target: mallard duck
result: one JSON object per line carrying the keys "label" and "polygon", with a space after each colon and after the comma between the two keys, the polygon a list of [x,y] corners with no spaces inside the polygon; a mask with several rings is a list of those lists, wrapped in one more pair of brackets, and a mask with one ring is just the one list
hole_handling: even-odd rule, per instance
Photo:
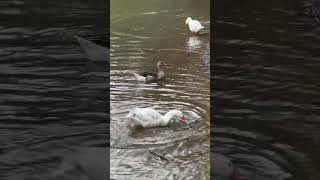
{"label": "mallard duck", "polygon": [[200,30],[202,30],[204,28],[198,20],[192,20],[191,17],[188,17],[186,20],[186,25],[189,25],[189,30],[194,34],[198,34]]}
{"label": "mallard duck", "polygon": [[162,61],[158,61],[156,66],[157,68],[157,72],[145,72],[138,74],[133,72],[133,74],[138,81],[153,82],[163,79],[164,79],[165,74],[163,70],[163,68],[166,64]]}

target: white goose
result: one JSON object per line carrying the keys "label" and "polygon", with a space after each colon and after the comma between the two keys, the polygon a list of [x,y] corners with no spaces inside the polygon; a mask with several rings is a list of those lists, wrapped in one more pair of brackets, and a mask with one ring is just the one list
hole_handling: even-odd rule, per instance
{"label": "white goose", "polygon": [[126,117],[129,121],[131,127],[142,126],[140,127],[147,128],[154,127],[167,126],[171,123],[181,122],[186,123],[185,117],[184,116],[182,112],[178,110],[172,110],[168,112],[163,116],[158,112],[155,110],[151,108],[135,108],[134,110],[130,111],[128,115]]}
{"label": "white goose", "polygon": [[188,17],[186,20],[186,25],[189,25],[189,30],[194,34],[198,34],[200,30],[202,30],[204,28],[198,20],[192,20],[191,17]]}
{"label": "white goose", "polygon": [[162,61],[159,61],[156,66],[157,68],[157,72],[145,72],[138,74],[133,72],[133,74],[138,81],[153,82],[163,79],[164,79],[165,72],[164,74],[163,68],[166,64]]}

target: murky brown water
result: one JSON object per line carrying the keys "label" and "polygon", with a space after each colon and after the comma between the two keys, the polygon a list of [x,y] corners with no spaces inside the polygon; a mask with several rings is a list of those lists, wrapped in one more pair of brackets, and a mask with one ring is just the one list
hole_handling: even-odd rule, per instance
{"label": "murky brown water", "polygon": [[[209,179],[209,130],[210,126],[209,117],[209,74],[206,67],[200,57],[209,39],[209,28],[210,20],[209,1],[204,0],[195,2],[190,0],[186,1],[165,1],[155,0],[151,1],[143,0],[137,1],[111,0],[111,60],[110,64],[111,92],[111,173],[111,179]],[[190,123],[184,126],[177,126],[161,128],[143,129],[136,130],[129,136],[124,126],[124,116],[134,107],[151,107],[163,113],[171,109],[181,109],[187,116]],[[137,82],[128,70],[138,72],[153,69],[158,60],[164,60],[167,64],[165,71],[167,77],[162,83],[146,84]],[[201,36],[192,36],[188,31],[185,22],[187,16],[196,17],[206,27]],[[156,154],[166,157],[169,161],[159,158]]]}

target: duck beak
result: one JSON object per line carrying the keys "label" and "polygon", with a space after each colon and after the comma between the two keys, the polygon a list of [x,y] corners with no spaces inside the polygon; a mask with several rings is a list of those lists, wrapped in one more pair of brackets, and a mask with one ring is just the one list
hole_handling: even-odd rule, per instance
{"label": "duck beak", "polygon": [[187,122],[184,116],[182,116],[181,121],[182,122],[185,124],[187,124]]}

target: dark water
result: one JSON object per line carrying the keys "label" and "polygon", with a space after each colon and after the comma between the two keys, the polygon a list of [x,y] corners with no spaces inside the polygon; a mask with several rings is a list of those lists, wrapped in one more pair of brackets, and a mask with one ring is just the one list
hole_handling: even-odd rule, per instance
{"label": "dark water", "polygon": [[306,15],[309,10],[310,1],[277,1],[273,0],[267,2],[246,0],[242,1],[216,1],[213,8],[214,24],[214,46],[212,53],[214,57],[212,61],[213,65],[214,111],[213,118],[216,123],[211,136],[213,143],[213,152],[220,153],[232,159],[242,179],[301,179],[305,180],[312,179],[320,179],[320,174],[318,170],[320,166],[320,116],[319,112],[320,106],[319,96],[320,92],[319,74],[320,60],[319,45],[320,25],[316,24],[313,17]]}
{"label": "dark water", "polygon": [[[197,1],[187,0],[167,1],[159,0],[143,0],[135,1],[111,0],[110,42],[111,46],[110,78],[111,118],[110,129],[111,137],[110,164],[111,179],[123,180],[132,179],[185,179],[209,179],[210,118],[209,113],[210,101],[209,90],[210,80],[207,68],[201,59],[201,55],[210,39],[210,11],[209,6],[211,1],[205,0]],[[180,109],[189,121],[189,125],[158,128],[132,130],[132,134],[127,134],[128,130],[126,126],[125,117],[129,111],[137,107],[152,107],[163,114],[172,109]],[[166,74],[166,79],[158,83],[147,84],[136,81],[130,71],[137,72],[149,71],[153,69],[158,60],[165,61],[167,65],[164,70]],[[189,15],[201,21],[206,28],[201,36],[194,36],[189,32],[185,20]],[[159,155],[164,157],[168,160],[161,159]]]}
{"label": "dark water", "polygon": [[[41,179],[56,170],[72,150],[82,147],[105,147],[107,142],[106,127],[106,105],[108,101],[107,96],[106,78],[107,62],[93,63],[88,60],[73,37],[75,35],[82,36],[102,45],[107,43],[107,10],[108,6],[106,0],[96,1],[77,0],[69,1],[57,0],[53,1],[41,0],[14,0],[0,2],[0,95],[0,105],[1,109],[0,116],[0,179]],[[74,176],[82,172],[74,171]]]}

